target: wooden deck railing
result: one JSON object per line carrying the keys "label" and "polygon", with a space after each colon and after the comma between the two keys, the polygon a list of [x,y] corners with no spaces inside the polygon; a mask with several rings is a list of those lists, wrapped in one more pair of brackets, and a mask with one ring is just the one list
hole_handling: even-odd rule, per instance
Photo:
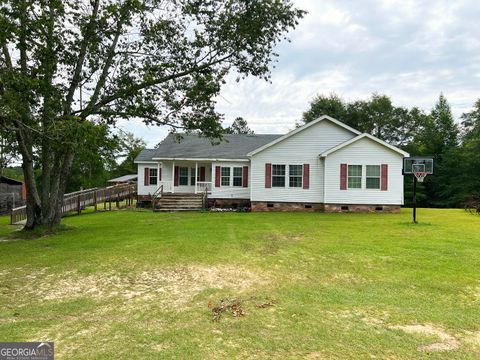
{"label": "wooden deck railing", "polygon": [[[117,208],[120,207],[120,202],[125,200],[127,206],[132,206],[136,192],[136,184],[125,184],[123,185],[117,185],[104,188],[93,188],[66,194],[64,196],[62,208],[62,216],[64,216],[71,212],[75,212],[78,214],[88,206],[94,206],[94,210],[98,211],[98,204],[104,203],[104,210],[112,210],[112,202],[114,202]],[[26,219],[27,217],[26,206],[23,206],[12,209],[11,214],[11,224],[17,224]]]}

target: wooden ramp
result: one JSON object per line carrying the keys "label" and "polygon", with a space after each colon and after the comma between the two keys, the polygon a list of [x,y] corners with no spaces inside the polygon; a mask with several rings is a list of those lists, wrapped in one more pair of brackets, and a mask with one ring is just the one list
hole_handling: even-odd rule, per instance
{"label": "wooden ramp", "polygon": [[[70,193],[64,195],[62,210],[62,216],[72,213],[81,214],[81,211],[90,206],[93,206],[96,212],[99,204],[104,204],[104,210],[112,210],[112,201],[118,209],[120,202],[125,201],[127,206],[131,206],[133,204],[136,194],[136,184],[122,184],[103,188],[93,188]],[[26,206],[23,206],[12,209],[11,214],[11,224],[20,224],[24,223],[27,217]]]}

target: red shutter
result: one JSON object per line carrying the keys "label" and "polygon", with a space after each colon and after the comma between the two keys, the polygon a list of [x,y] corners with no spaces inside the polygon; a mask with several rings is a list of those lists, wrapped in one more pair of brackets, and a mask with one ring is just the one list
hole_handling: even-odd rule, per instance
{"label": "red shutter", "polygon": [[220,187],[221,179],[221,168],[220,166],[216,166],[215,169],[215,187]]}
{"label": "red shutter", "polygon": [[272,178],[272,167],[271,163],[266,163],[265,166],[265,188],[271,188]]}
{"label": "red shutter", "polygon": [[198,181],[204,182],[205,180],[205,174],[206,174],[205,170],[206,170],[204,166],[203,166],[201,167],[200,168],[200,180]]}
{"label": "red shutter", "polygon": [[160,182],[162,179],[162,168],[159,168],[158,173],[158,181]]}
{"label": "red shutter", "polygon": [[248,187],[248,166],[244,166],[243,169],[243,178],[242,183],[243,181],[243,187]]}
{"label": "red shutter", "polygon": [[381,190],[383,191],[387,191],[388,189],[388,165],[386,164],[382,164],[381,167]]}
{"label": "red shutter", "polygon": [[177,166],[175,166],[174,171],[174,186],[179,186],[179,167]]}
{"label": "red shutter", "polygon": [[346,190],[347,188],[347,164],[340,164],[340,190]]}
{"label": "red shutter", "polygon": [[144,186],[146,186],[150,185],[149,180],[149,168],[144,168]]}
{"label": "red shutter", "polygon": [[303,167],[303,188],[305,189],[309,189],[309,177],[310,173],[309,164],[304,164]]}

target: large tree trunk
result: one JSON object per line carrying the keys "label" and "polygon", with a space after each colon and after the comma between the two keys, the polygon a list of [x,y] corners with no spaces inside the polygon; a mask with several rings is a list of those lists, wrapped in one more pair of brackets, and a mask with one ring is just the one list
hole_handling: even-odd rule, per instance
{"label": "large tree trunk", "polygon": [[[29,137],[27,131],[22,130],[18,132],[18,139],[20,146],[23,161],[22,165],[26,187],[27,195],[26,201],[27,211],[27,221],[24,230],[32,230],[39,226],[44,226],[52,229],[59,226],[61,220],[64,194],[74,157],[74,152],[70,151],[62,154],[53,154],[52,148],[48,146],[46,148],[50,153],[47,161],[44,156],[41,166],[50,169],[59,169],[58,173],[50,171],[41,174],[41,186],[40,193],[37,185],[33,163],[33,154],[32,147],[28,141]],[[41,151],[45,151],[44,147]]]}

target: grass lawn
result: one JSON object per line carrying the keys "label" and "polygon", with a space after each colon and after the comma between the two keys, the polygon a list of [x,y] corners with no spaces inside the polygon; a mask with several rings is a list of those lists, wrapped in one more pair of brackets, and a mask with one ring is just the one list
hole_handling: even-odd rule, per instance
{"label": "grass lawn", "polygon": [[[57,359],[148,359],[169,358],[204,359],[255,358],[302,358],[480,359],[480,218],[460,210],[435,210],[419,209],[419,225],[411,225],[411,210],[405,210],[400,214],[246,213],[157,213],[127,210],[71,217],[64,219],[69,229],[56,235],[33,240],[1,240],[0,245],[0,341],[55,341]],[[14,229],[5,217],[0,217],[0,238],[6,239]]]}

